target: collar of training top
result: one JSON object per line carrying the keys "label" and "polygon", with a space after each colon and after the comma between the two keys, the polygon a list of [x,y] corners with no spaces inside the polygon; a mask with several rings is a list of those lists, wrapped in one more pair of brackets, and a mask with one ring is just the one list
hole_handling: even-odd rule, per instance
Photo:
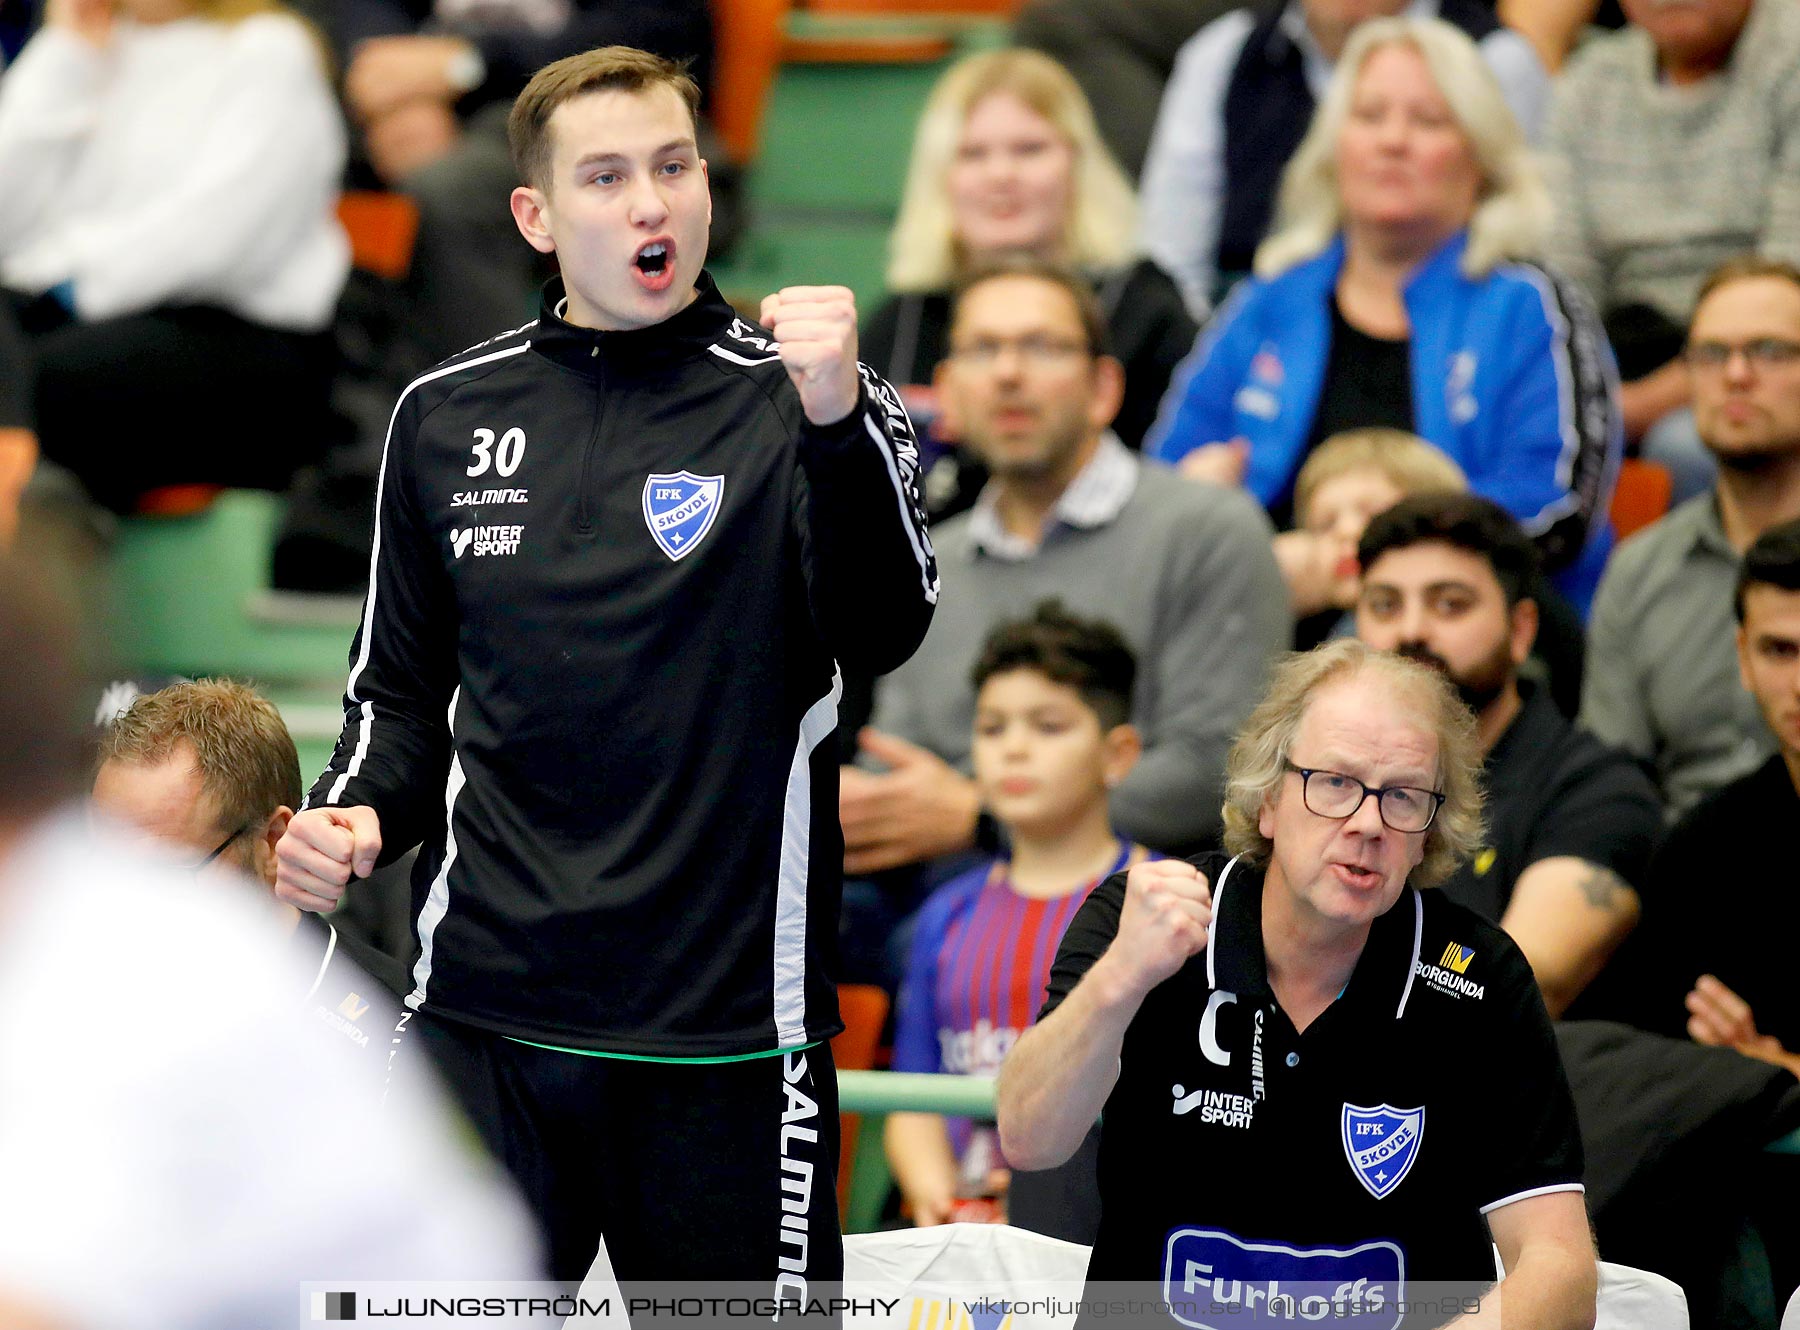
{"label": "collar of training top", "polygon": [[[1228,862],[1221,856],[1213,863],[1213,922],[1205,959],[1209,987],[1241,996],[1258,995],[1273,999],[1261,926],[1265,870],[1238,856]],[[1419,890],[1408,885],[1394,905],[1372,922],[1370,933],[1341,1000],[1397,1019],[1403,1014],[1412,983],[1423,926],[1423,901]]]}
{"label": "collar of training top", "polygon": [[[543,288],[537,327],[530,334],[533,349],[566,367],[595,375],[601,366],[628,363],[640,366],[688,359],[705,352],[708,347],[728,338],[738,314],[720,294],[711,276],[703,270],[696,282],[696,299],[668,319],[641,329],[603,331],[572,325],[558,314],[567,297],[562,277],[552,278]],[[743,328],[757,337],[768,337],[767,331],[746,322]]]}
{"label": "collar of training top", "polygon": [[298,924],[292,936],[293,949],[313,972],[306,998],[310,998],[317,989],[336,952],[338,938],[334,926],[321,915],[308,911],[301,911]]}

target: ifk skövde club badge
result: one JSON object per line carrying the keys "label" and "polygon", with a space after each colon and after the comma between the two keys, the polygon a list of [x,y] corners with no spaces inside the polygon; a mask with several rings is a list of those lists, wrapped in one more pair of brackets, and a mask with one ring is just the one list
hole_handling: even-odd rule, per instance
{"label": "ifk sk\u00f6vde club badge", "polygon": [[722,505],[724,479],[723,475],[701,476],[684,470],[673,474],[652,474],[648,476],[643,493],[643,512],[649,532],[661,550],[673,561],[679,561],[699,546],[711,529]]}
{"label": "ifk sk\u00f6vde club badge", "polygon": [[1342,1137],[1348,1161],[1359,1181],[1377,1199],[1383,1198],[1400,1184],[1416,1159],[1423,1131],[1424,1108],[1399,1109],[1385,1103],[1372,1109],[1344,1103],[1342,1107]]}

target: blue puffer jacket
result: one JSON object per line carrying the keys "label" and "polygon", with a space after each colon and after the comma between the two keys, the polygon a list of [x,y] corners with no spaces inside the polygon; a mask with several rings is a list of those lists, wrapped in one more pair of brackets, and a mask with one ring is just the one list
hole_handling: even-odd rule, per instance
{"label": "blue puffer jacket", "polygon": [[[1468,238],[1460,232],[1420,267],[1403,292],[1411,327],[1410,360],[1414,431],[1459,462],[1475,490],[1509,509],[1537,541],[1558,586],[1584,615],[1614,539],[1606,513],[1624,444],[1616,367],[1594,308],[1570,281],[1536,264],[1505,261],[1477,280],[1465,276],[1459,266]],[[1204,331],[1178,371],[1146,444],[1147,453],[1171,463],[1203,444],[1243,437],[1251,444],[1246,486],[1268,507],[1289,502],[1313,423],[1329,359],[1330,301],[1345,255],[1342,236],[1319,256],[1269,280],[1243,282]]]}

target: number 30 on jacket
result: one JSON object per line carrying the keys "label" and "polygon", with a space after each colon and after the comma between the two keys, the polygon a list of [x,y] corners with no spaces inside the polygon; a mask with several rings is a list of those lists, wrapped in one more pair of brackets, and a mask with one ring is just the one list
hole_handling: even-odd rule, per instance
{"label": "number 30 on jacket", "polygon": [[499,437],[497,450],[495,431],[484,428],[475,428],[473,435],[475,442],[472,447],[473,461],[465,470],[470,478],[485,474],[491,466],[500,477],[511,477],[522,462],[526,441],[523,429],[512,427]]}

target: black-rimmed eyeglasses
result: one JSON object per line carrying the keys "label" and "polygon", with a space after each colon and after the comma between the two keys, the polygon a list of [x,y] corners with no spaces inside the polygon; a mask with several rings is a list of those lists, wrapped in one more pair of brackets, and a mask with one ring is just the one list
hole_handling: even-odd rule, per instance
{"label": "black-rimmed eyeglasses", "polygon": [[192,867],[191,872],[198,874],[207,868],[215,861],[236,841],[250,829],[253,823],[246,822],[226,838],[204,858]]}
{"label": "black-rimmed eyeglasses", "polygon": [[1013,339],[977,337],[952,345],[951,357],[968,365],[984,368],[994,365],[1009,350],[1016,352],[1021,359],[1037,366],[1048,366],[1064,363],[1077,357],[1090,356],[1091,350],[1087,343],[1044,334],[1032,333]]}
{"label": "black-rimmed eyeglasses", "polygon": [[1301,767],[1289,761],[1284,766],[1302,777],[1304,806],[1313,814],[1336,820],[1344,820],[1354,815],[1369,797],[1375,796],[1380,819],[1389,829],[1404,833],[1422,833],[1430,827],[1446,796],[1436,791],[1408,786],[1370,787],[1353,777],[1341,773]]}
{"label": "black-rimmed eyeglasses", "polygon": [[1711,340],[1691,342],[1683,349],[1683,358],[1692,370],[1714,372],[1723,371],[1734,355],[1741,354],[1749,365],[1760,370],[1782,369],[1800,360],[1800,343],[1782,338],[1764,337],[1737,344]]}

